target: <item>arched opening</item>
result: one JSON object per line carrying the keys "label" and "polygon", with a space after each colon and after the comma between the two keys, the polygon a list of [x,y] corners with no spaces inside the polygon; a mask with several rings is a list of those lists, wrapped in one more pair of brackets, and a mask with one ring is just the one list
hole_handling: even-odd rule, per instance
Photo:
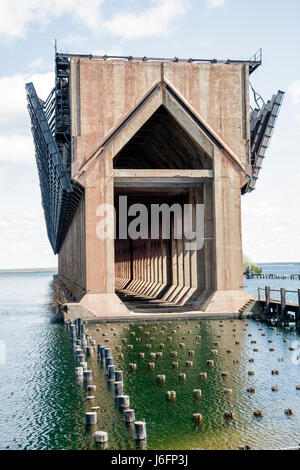
{"label": "arched opening", "polygon": [[[116,292],[131,310],[148,311],[154,308],[163,311],[181,308],[193,308],[193,302],[206,291],[212,291],[214,287],[212,271],[213,263],[212,232],[213,228],[212,205],[212,159],[162,104],[157,110],[119,152],[113,159],[114,175],[114,197],[116,213],[115,268],[115,280]],[[184,229],[185,211],[189,204],[192,216],[192,229],[196,232],[196,223],[197,205],[203,205],[203,246],[199,249],[191,249]],[[134,217],[128,213],[128,209],[137,204],[145,206],[147,214],[138,228],[144,234],[139,238],[133,239],[124,233],[124,223],[128,228]],[[162,205],[170,211],[159,215],[157,231],[159,237],[153,238],[153,208]],[[183,234],[180,240],[177,232],[180,225]],[[169,221],[170,237],[165,231]]]}

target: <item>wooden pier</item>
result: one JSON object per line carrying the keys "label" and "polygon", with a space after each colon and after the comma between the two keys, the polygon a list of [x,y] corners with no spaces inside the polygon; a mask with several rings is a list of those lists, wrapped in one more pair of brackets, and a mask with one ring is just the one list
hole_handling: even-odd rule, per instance
{"label": "wooden pier", "polygon": [[283,275],[281,274],[255,273],[247,272],[245,273],[246,279],[269,279],[296,280],[300,281],[300,274]]}
{"label": "wooden pier", "polygon": [[[279,322],[282,322],[286,325],[295,322],[296,328],[300,328],[300,289],[292,291],[284,288],[278,289],[272,289],[269,285],[264,288],[258,288],[258,299],[257,304],[258,312],[266,318],[269,319],[274,319]],[[296,303],[286,302],[286,293],[292,293],[297,294],[297,299],[298,299]],[[276,292],[280,293],[280,300],[275,300],[271,298],[271,292]],[[264,298],[261,294],[261,291],[264,291]]]}

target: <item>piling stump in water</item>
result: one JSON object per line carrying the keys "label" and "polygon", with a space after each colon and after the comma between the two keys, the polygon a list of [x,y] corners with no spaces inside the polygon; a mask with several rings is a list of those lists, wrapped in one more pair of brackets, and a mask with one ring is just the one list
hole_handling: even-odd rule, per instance
{"label": "piling stump in water", "polygon": [[106,373],[108,373],[108,368],[110,365],[114,365],[114,362],[113,357],[106,357],[105,359],[105,363]]}
{"label": "piling stump in water", "polygon": [[118,382],[123,382],[123,371],[117,370],[119,371],[115,371],[115,381]]}
{"label": "piling stump in water", "polygon": [[86,425],[89,426],[97,424],[97,413],[95,412],[88,412],[85,414],[86,420]]}
{"label": "piling stump in water", "polygon": [[108,433],[103,431],[96,431],[93,436],[96,443],[106,443],[108,440]]}
{"label": "piling stump in water", "polygon": [[130,399],[128,395],[122,395],[118,397],[118,405],[120,409],[128,409],[130,406]]}
{"label": "piling stump in water", "polygon": [[166,380],[166,376],[164,375],[158,375],[157,378],[158,381],[161,382],[165,382]]}
{"label": "piling stump in water", "polygon": [[107,371],[107,381],[110,382],[115,382],[115,365],[109,365]]}
{"label": "piling stump in water", "polygon": [[85,362],[82,362],[78,365],[83,368],[84,371],[87,370],[87,362],[83,361]]}
{"label": "piling stump in water", "polygon": [[100,346],[99,351],[99,360],[103,362],[105,359],[105,351],[106,347],[104,346]]}
{"label": "piling stump in water", "polygon": [[86,397],[86,401],[92,401],[96,398],[95,397],[94,395],[91,395]]}
{"label": "piling stump in water", "polygon": [[94,351],[94,350],[93,346],[86,346],[85,351],[87,355],[88,356],[92,356],[92,355]]}
{"label": "piling stump in water", "polygon": [[115,381],[114,384],[114,393],[116,398],[117,398],[123,395],[123,382],[119,381]]}
{"label": "piling stump in water", "polygon": [[135,439],[138,440],[144,440],[147,438],[146,429],[146,423],[143,421],[135,421],[134,423]]}
{"label": "piling stump in water", "polygon": [[176,400],[176,391],[167,391],[166,396],[167,394],[167,399],[170,400]]}
{"label": "piling stump in water", "polygon": [[83,354],[78,354],[77,357],[77,362],[80,363],[84,362],[85,360],[85,355]]}
{"label": "piling stump in water", "polygon": [[109,358],[107,357],[112,357],[112,352],[111,348],[104,348],[104,359]]}
{"label": "piling stump in water", "polygon": [[83,372],[83,375],[85,382],[89,382],[91,381],[93,377],[92,372],[91,370],[87,370]]}
{"label": "piling stump in water", "polygon": [[193,414],[193,422],[197,424],[199,424],[203,421],[203,417],[202,414],[198,413],[194,413],[196,414]]}
{"label": "piling stump in water", "polygon": [[83,371],[84,373],[83,367],[76,367],[75,371],[76,375],[76,376],[80,377],[78,376],[82,377],[83,375]]}
{"label": "piling stump in water", "polygon": [[127,423],[131,423],[135,422],[135,413],[133,409],[127,409],[129,410],[125,410],[124,413],[125,422]]}

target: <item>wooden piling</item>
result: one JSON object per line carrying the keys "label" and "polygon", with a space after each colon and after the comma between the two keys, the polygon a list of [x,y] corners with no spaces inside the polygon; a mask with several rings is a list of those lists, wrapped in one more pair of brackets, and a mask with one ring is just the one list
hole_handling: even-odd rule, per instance
{"label": "wooden piling", "polygon": [[130,399],[128,395],[120,395],[118,398],[118,405],[120,409],[128,409],[130,406]]}
{"label": "wooden piling", "polygon": [[298,296],[298,306],[295,317],[296,327],[296,328],[300,328],[300,289],[297,290]]}
{"label": "wooden piling", "polygon": [[123,371],[119,370],[117,371],[116,369],[115,374],[116,383],[117,382],[123,382]]}
{"label": "wooden piling", "polygon": [[135,439],[138,440],[144,440],[147,438],[146,427],[146,423],[143,421],[135,421],[134,423]]}
{"label": "wooden piling", "polygon": [[287,313],[286,302],[286,290],[285,288],[281,288],[280,290],[281,296],[281,314],[283,318],[284,324],[287,325],[288,323]]}
{"label": "wooden piling", "polygon": [[108,433],[103,431],[96,431],[93,435],[95,442],[98,443],[102,444],[107,442],[108,440]]}
{"label": "wooden piling", "polygon": [[270,313],[270,296],[271,290],[270,286],[265,286],[265,310],[264,312],[267,317]]}
{"label": "wooden piling", "polygon": [[117,398],[123,395],[123,382],[121,381],[115,381],[114,384],[114,392],[115,398]]}
{"label": "wooden piling", "polygon": [[86,424],[88,426],[96,425],[97,423],[97,413],[95,412],[88,412],[85,414]]}
{"label": "wooden piling", "polygon": [[127,423],[131,423],[135,422],[135,411],[132,409],[127,409],[129,410],[125,410],[124,413],[125,422]]}
{"label": "wooden piling", "polygon": [[107,369],[107,381],[113,383],[111,382],[115,382],[115,370],[116,366],[114,365],[109,365]]}

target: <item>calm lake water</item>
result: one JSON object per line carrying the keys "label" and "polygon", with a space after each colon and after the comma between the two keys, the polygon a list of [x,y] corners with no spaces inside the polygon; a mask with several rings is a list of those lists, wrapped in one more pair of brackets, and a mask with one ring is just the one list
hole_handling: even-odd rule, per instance
{"label": "calm lake water", "polygon": [[[244,281],[245,289],[249,292],[257,296],[258,293],[257,288],[259,287],[263,288],[266,286],[271,286],[271,288],[276,290],[280,290],[280,288],[285,288],[289,291],[297,291],[297,289],[300,289],[300,281],[287,279],[288,280],[276,279],[245,279]],[[281,264],[264,265],[262,264],[258,266],[262,268],[264,274],[277,274],[281,276],[295,274],[300,274],[300,262],[295,264],[287,264],[279,265]],[[297,292],[287,292],[286,297],[288,302],[297,302]],[[280,300],[280,292],[276,292],[271,292],[271,298],[275,300]],[[264,296],[264,292],[261,292],[261,295]]]}
{"label": "calm lake water", "polygon": [[[295,389],[300,383],[300,366],[296,361],[297,352],[289,351],[289,347],[299,338],[299,334],[281,329],[273,330],[267,324],[259,325],[253,320],[232,322],[206,321],[200,324],[195,321],[185,322],[134,324],[88,325],[89,332],[98,343],[104,343],[112,347],[116,365],[124,372],[125,392],[129,395],[138,419],[146,419],[148,436],[146,449],[235,449],[245,443],[256,449],[271,449],[294,445],[300,443],[300,392]],[[65,326],[53,322],[53,314],[48,306],[52,273],[10,274],[0,276],[0,449],[96,449],[92,436],[93,430],[85,430],[84,413],[91,408],[85,401],[87,392],[83,384],[77,382],[74,371],[76,366]],[[125,426],[123,417],[116,405],[111,388],[105,380],[105,374],[94,355],[89,361],[97,387],[94,404],[101,407],[97,428],[109,432],[109,449],[132,449],[141,448],[134,442],[132,426]],[[192,414],[198,412],[203,414],[203,423],[197,427],[192,421]],[[165,395],[167,390],[174,390],[178,393],[176,402],[168,402]],[[234,420],[225,422],[222,414],[230,409],[235,412]],[[150,352],[163,351],[162,359],[150,359]],[[264,410],[264,418],[252,418],[255,409]],[[166,374],[166,382],[162,384],[157,382],[157,374]],[[288,406],[294,410],[293,416],[287,417],[283,412]],[[188,379],[183,383],[177,378],[180,372],[186,373]],[[119,359],[115,345],[122,345],[123,358]],[[197,399],[193,394],[195,388],[202,389],[202,397]],[[199,375],[203,371],[208,373],[207,381],[201,381]],[[134,373],[129,370],[129,363],[137,363],[137,369]],[[155,370],[149,370],[147,366],[149,361],[156,363]],[[289,282],[296,288],[297,281],[281,281],[280,287]],[[208,368],[206,362],[209,358],[214,360],[214,367]],[[232,388],[232,396],[224,395],[224,388]],[[225,381],[220,378],[224,370],[230,375]],[[277,377],[270,374],[273,368],[281,371]],[[255,387],[256,394],[247,393],[247,387]],[[173,361],[179,362],[179,369],[173,369],[171,365]],[[195,356],[189,358],[187,350],[195,350]],[[193,368],[185,366],[188,359],[193,361]],[[179,351],[177,358],[170,357],[173,350]],[[271,392],[271,386],[279,386],[279,392]],[[137,354],[145,351],[145,359],[140,359]],[[249,370],[255,370],[255,376],[248,376]],[[146,349],[146,343],[152,343],[152,349]],[[218,349],[218,355],[212,355],[212,349]],[[127,348],[128,344],[134,345],[132,352]],[[184,343],[186,347],[180,348],[179,343]],[[126,338],[128,343],[122,343],[122,338]],[[166,346],[160,350],[161,342]],[[169,335],[173,341],[166,340]]]}

